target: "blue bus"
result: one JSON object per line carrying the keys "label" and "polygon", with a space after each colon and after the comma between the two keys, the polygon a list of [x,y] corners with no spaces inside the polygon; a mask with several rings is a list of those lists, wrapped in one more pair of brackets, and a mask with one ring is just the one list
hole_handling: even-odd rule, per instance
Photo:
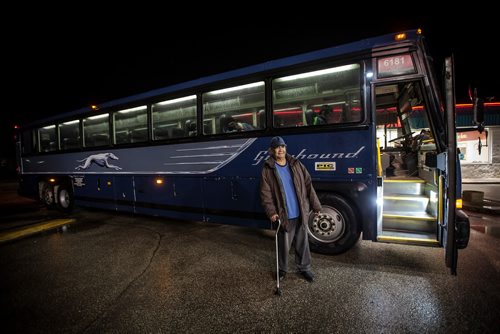
{"label": "blue bus", "polygon": [[[19,194],[39,199],[48,206],[68,212],[76,205],[186,220],[231,224],[260,228],[272,228],[260,204],[259,188],[261,168],[268,155],[268,145],[273,136],[282,136],[288,144],[288,152],[301,160],[309,171],[323,207],[320,216],[311,215],[307,225],[312,251],[328,254],[337,254],[348,250],[360,239],[405,244],[446,247],[446,265],[455,273],[459,248],[466,248],[469,231],[468,218],[460,209],[460,171],[456,150],[453,81],[448,78],[447,103],[442,100],[423,35],[416,30],[372,38],[251,66],[178,84],[67,113],[25,126],[20,131],[17,147],[20,175]],[[447,69],[452,76],[451,62]]]}

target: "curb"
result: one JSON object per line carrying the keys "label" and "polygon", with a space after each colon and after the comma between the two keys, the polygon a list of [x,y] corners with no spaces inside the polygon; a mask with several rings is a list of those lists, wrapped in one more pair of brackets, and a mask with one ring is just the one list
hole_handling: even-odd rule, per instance
{"label": "curb", "polygon": [[77,220],[74,219],[56,219],[47,221],[37,224],[19,228],[11,231],[5,232],[0,233],[0,243],[10,241],[30,235],[32,235],[40,232],[49,230],[73,223]]}

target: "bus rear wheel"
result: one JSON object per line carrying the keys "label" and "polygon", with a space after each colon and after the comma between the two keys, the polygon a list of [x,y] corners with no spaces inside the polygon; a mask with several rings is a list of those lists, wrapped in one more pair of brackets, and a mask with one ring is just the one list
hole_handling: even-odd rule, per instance
{"label": "bus rear wheel", "polygon": [[54,188],[51,184],[45,183],[42,186],[41,196],[41,200],[43,204],[45,204],[46,207],[51,208],[54,204]]}
{"label": "bus rear wheel", "polygon": [[316,216],[311,214],[308,221],[308,231],[311,250],[318,253],[327,254],[339,254],[344,252],[351,248],[358,240],[360,235],[360,229],[356,221],[356,217],[353,208],[348,204],[346,200],[339,196],[333,194],[321,193],[318,196],[322,204],[322,210],[320,215]]}

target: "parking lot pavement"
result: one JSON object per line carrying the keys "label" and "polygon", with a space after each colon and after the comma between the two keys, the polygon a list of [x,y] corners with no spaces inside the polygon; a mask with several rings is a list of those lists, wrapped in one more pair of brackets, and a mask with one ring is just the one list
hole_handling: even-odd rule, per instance
{"label": "parking lot pavement", "polygon": [[[451,276],[444,266],[444,249],[360,241],[348,252],[334,256],[313,254],[313,269],[316,275],[315,283],[310,284],[295,272],[289,273],[281,285],[283,293],[281,297],[276,296],[274,237],[271,231],[203,223],[170,221],[163,219],[101,211],[80,209],[70,216],[75,222],[63,228],[42,231],[37,234],[0,244],[0,310],[3,319],[2,330],[8,333],[128,332],[185,333],[211,332],[224,333],[244,332],[411,333],[495,333],[500,326],[500,285],[500,244],[496,232],[500,223],[498,217],[479,212],[467,211],[471,221],[471,237],[468,248],[459,251],[458,276]],[[59,218],[55,212],[40,208],[36,201],[22,199],[22,206],[13,201],[1,204],[1,227],[10,224],[8,230],[43,220]],[[0,186],[0,199],[9,198]]]}
{"label": "parking lot pavement", "polygon": [[[500,326],[499,300],[500,244],[496,238],[472,228],[469,246],[459,252],[458,276],[451,276],[444,266],[444,249],[360,241],[351,251],[335,256],[313,254],[313,269],[316,275],[315,283],[310,284],[292,271],[282,283],[283,296],[276,296],[274,240],[272,234],[265,231],[225,225],[168,221],[158,218],[119,214],[94,210],[79,210],[71,217],[77,220],[64,231],[48,232],[0,245],[0,311],[4,317],[3,328],[6,332],[46,332],[57,333],[80,332],[120,332],[191,333],[206,332],[229,333],[239,332],[418,333],[448,333],[495,332]],[[493,222],[475,213],[470,216],[472,226],[486,226]]]}
{"label": "parking lot pavement", "polygon": [[476,211],[467,211],[466,212],[469,217],[470,221],[470,225],[471,229],[487,235],[493,237],[500,238],[500,221],[499,217],[495,214],[495,215],[486,214],[482,212]]}

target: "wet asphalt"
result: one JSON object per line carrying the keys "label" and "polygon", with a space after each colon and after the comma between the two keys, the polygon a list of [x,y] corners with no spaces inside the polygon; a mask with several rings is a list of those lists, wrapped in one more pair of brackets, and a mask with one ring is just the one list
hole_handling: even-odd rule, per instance
{"label": "wet asphalt", "polygon": [[[85,209],[79,209],[71,216],[77,222],[58,229],[0,244],[0,306],[3,333],[256,333],[497,333],[500,326],[500,237],[486,233],[488,226],[495,228],[500,224],[497,217],[471,213],[472,227],[469,247],[459,252],[458,276],[450,276],[445,266],[443,249],[360,241],[352,250],[337,256],[313,254],[313,268],[316,275],[316,281],[310,284],[295,273],[289,273],[282,283],[282,296],[276,296],[274,237],[269,231],[194,222],[179,222],[156,218]],[[37,211],[45,220],[55,215],[42,209],[23,212],[11,212],[2,205],[2,223],[12,223],[16,215],[33,218]]]}

